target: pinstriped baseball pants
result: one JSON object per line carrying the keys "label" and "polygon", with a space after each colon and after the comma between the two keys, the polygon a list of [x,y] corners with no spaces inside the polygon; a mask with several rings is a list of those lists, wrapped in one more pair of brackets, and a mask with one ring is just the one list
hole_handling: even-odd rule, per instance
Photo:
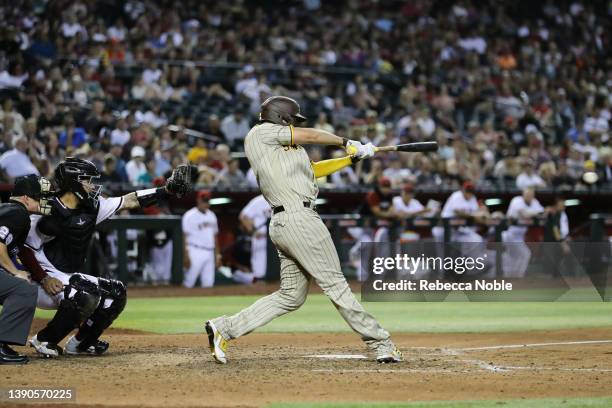
{"label": "pinstriped baseball pants", "polygon": [[390,346],[389,333],[383,329],[373,316],[366,312],[353,294],[341,270],[338,256],[330,234],[318,214],[310,209],[302,207],[281,212],[273,216],[270,225],[270,236],[278,251],[280,258],[280,273],[281,285],[279,290],[258,300],[247,308],[232,316],[222,316],[212,321],[226,339],[232,339],[242,336],[266,324],[273,319],[299,308],[305,301],[312,278],[329,298],[347,323],[373,349]]}

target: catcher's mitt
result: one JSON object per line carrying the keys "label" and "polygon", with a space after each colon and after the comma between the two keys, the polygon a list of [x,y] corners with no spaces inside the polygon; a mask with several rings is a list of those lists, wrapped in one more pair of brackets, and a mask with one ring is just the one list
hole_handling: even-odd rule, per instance
{"label": "catcher's mitt", "polygon": [[166,190],[170,193],[179,197],[181,197],[193,190],[194,178],[197,178],[198,171],[196,167],[191,165],[178,165],[173,171],[166,184]]}

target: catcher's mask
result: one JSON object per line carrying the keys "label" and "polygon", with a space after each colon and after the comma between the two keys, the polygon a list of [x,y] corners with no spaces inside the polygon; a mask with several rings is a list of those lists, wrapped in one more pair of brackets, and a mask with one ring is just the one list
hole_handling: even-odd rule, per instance
{"label": "catcher's mask", "polygon": [[93,181],[99,178],[100,174],[95,165],[90,161],[78,158],[71,157],[67,157],[66,160],[59,163],[55,170],[54,181],[60,195],[66,192],[71,192],[76,195],[82,205],[97,208],[102,185],[94,184]]}
{"label": "catcher's mask", "polygon": [[291,98],[283,96],[274,96],[267,99],[262,103],[259,117],[260,121],[265,121],[284,126],[294,125],[297,123],[301,123],[306,121],[306,117],[300,114],[300,107],[297,101]]}

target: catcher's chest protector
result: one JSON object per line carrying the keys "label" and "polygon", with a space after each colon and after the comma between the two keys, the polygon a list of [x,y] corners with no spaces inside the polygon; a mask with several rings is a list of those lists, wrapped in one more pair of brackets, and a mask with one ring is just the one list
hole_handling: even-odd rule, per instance
{"label": "catcher's chest protector", "polygon": [[44,245],[44,251],[46,256],[57,269],[69,273],[82,272],[84,266],[88,248],[96,228],[97,209],[63,209],[62,211],[50,216],[45,216],[52,218],[44,221],[52,223],[63,232],[61,235],[56,235],[54,239]]}

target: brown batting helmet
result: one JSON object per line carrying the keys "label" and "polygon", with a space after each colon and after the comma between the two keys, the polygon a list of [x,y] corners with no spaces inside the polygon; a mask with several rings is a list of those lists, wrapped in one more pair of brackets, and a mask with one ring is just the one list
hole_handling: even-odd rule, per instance
{"label": "brown batting helmet", "polygon": [[306,121],[306,117],[300,114],[300,107],[297,101],[291,98],[283,96],[274,96],[265,100],[261,105],[260,120],[286,126],[292,125]]}

